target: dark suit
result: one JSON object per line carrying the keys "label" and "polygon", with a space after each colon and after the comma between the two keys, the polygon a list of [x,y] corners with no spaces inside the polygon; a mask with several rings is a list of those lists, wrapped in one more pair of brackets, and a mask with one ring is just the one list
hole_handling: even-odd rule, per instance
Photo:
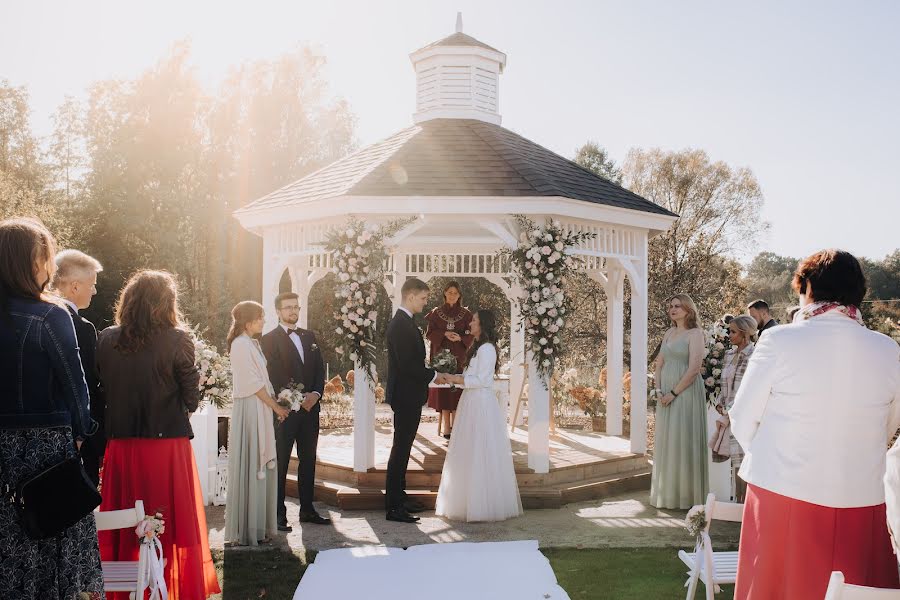
{"label": "dark suit", "polygon": [[88,320],[81,316],[67,302],[66,306],[73,320],[81,360],[89,395],[91,418],[98,423],[97,432],[84,441],[80,450],[83,464],[88,475],[95,485],[99,485],[99,472],[105,452],[106,443],[105,426],[105,406],[96,361],[96,352],[98,335],[95,326]]}
{"label": "dark suit", "polygon": [[758,330],[758,338],[763,334],[763,332],[780,324],[774,319],[770,318],[768,322],[761,326]]}
{"label": "dark suit", "polygon": [[[285,492],[286,478],[293,449],[296,442],[299,461],[297,476],[301,512],[313,512],[316,455],[319,430],[320,405],[318,401],[309,412],[301,410],[297,412],[292,411],[284,422],[275,424],[276,448],[278,463],[278,499],[277,506],[279,522],[284,523],[286,519]],[[274,330],[262,336],[261,347],[266,358],[269,377],[276,394],[288,386],[291,381],[303,384],[303,392],[316,392],[322,397],[325,381],[325,370],[322,355],[316,344],[316,339],[313,331],[298,329],[304,355],[303,361],[294,344],[280,323]]]}
{"label": "dark suit", "polygon": [[391,407],[394,413],[394,428],[393,443],[388,463],[386,481],[386,507],[387,511],[402,509],[406,498],[406,472],[412,447],[420,421],[422,408],[427,399],[429,384],[435,376],[435,371],[425,366],[425,348],[422,335],[412,318],[400,308],[388,325],[386,334],[388,358],[388,368],[385,400]]}

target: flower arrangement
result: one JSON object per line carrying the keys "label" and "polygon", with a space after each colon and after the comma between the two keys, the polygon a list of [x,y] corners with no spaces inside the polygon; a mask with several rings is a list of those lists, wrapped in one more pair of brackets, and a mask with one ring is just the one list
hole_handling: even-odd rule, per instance
{"label": "flower arrangement", "polygon": [[572,388],[569,392],[570,396],[578,403],[579,408],[583,411],[585,415],[592,417],[604,416],[606,405],[605,393],[597,388],[579,385]]}
{"label": "flower arrangement", "polygon": [[685,527],[690,535],[699,541],[700,536],[706,528],[707,522],[704,505],[694,505],[688,512],[685,519]]}
{"label": "flower arrangement", "polygon": [[447,373],[454,374],[457,370],[457,362],[456,358],[450,350],[445,348],[432,357],[432,367],[439,373]]}
{"label": "flower arrangement", "polygon": [[161,536],[165,531],[165,523],[160,512],[156,512],[153,516],[147,516],[141,521],[137,525],[135,529],[135,533],[139,539],[141,544],[150,544],[154,538]]}
{"label": "flower arrangement", "polygon": [[299,412],[302,408],[303,396],[303,391],[304,387],[302,383],[296,383],[291,380],[286,387],[279,392],[276,399],[277,403],[281,406],[295,412]]}
{"label": "flower arrangement", "polygon": [[385,399],[385,390],[380,384],[375,387],[375,398],[377,403],[382,403]]}
{"label": "flower arrangement", "polygon": [[[326,382],[323,391],[325,396],[329,396],[337,394],[345,394],[345,388],[341,379],[340,375],[337,375]],[[352,374],[352,371],[348,372]]]}
{"label": "flower arrangement", "polygon": [[500,255],[510,256],[513,279],[520,287],[523,293],[518,302],[526,337],[526,346],[533,354],[537,369],[546,387],[551,379],[556,362],[562,352],[562,333],[566,323],[565,318],[572,304],[565,294],[566,281],[573,273],[580,261],[567,253],[570,249],[596,236],[588,232],[575,232],[564,229],[558,221],[552,221],[543,226],[538,225],[523,215],[514,215],[521,232],[518,247],[513,250],[503,250]]}
{"label": "flower arrangement", "polygon": [[721,375],[725,356],[731,344],[728,334],[728,328],[721,321],[712,326],[705,332],[707,341],[703,365],[702,374],[706,391],[706,401],[709,406],[714,406],[721,391]]}
{"label": "flower arrangement", "polygon": [[199,371],[199,382],[198,386],[201,394],[201,406],[209,401],[218,408],[224,408],[232,402],[231,391],[232,386],[231,375],[230,359],[218,353],[216,347],[209,344],[199,336],[195,334],[195,363]]}
{"label": "flower arrangement", "polygon": [[339,280],[335,295],[342,303],[339,310],[333,314],[337,322],[336,332],[342,341],[335,349],[338,354],[345,355],[356,365],[370,373],[376,359],[375,337],[375,324],[377,316],[377,293],[383,282],[388,255],[384,246],[384,240],[415,219],[405,219],[392,221],[374,230],[369,228],[355,217],[351,217],[344,227],[330,230],[326,235],[325,248],[331,254],[334,272]]}

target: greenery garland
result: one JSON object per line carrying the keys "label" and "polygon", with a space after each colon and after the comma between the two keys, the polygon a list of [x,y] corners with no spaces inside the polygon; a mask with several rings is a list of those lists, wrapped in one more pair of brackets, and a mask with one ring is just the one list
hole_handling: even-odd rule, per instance
{"label": "greenery garland", "polygon": [[563,350],[563,333],[566,323],[566,316],[571,308],[571,301],[565,293],[566,284],[581,264],[581,260],[571,255],[569,250],[594,237],[594,233],[565,231],[555,219],[541,227],[523,215],[513,215],[521,232],[518,248],[505,250],[500,253],[509,256],[513,279],[520,287],[523,293],[517,300],[525,333],[525,347],[533,353],[537,369],[546,387],[551,379],[556,363]]}
{"label": "greenery garland", "polygon": [[335,295],[343,303],[333,315],[337,322],[336,332],[340,337],[341,342],[335,349],[337,353],[348,356],[351,361],[368,373],[372,372],[376,357],[376,340],[377,296],[378,288],[383,285],[388,254],[383,242],[416,218],[394,220],[374,229],[352,216],[345,225],[331,229],[326,233],[325,248],[332,258],[333,270],[337,277],[338,283]]}

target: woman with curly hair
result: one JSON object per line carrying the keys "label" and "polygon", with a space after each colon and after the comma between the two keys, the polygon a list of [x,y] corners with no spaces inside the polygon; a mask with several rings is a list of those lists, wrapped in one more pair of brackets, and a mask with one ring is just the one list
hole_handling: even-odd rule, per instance
{"label": "woman with curly hair", "polygon": [[[136,500],[142,500],[149,513],[162,512],[167,531],[160,537],[166,559],[165,578],[171,600],[203,599],[220,591],[208,544],[208,533],[200,483],[190,443],[192,432],[188,417],[199,405],[199,372],[195,365],[193,336],[185,325],[178,307],[178,290],[173,276],[165,271],[147,271],[134,273],[120,294],[116,306],[115,325],[100,333],[97,350],[97,362],[106,397],[106,425],[108,442],[102,481],[103,500],[101,510],[115,510],[133,507]],[[138,560],[138,542],[131,529],[100,532],[101,554],[105,560]]]}

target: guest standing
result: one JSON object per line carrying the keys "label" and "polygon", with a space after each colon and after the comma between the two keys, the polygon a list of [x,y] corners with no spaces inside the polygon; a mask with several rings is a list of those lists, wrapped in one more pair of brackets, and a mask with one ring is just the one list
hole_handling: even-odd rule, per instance
{"label": "guest standing", "polygon": [[763,332],[778,325],[777,321],[771,317],[769,305],[765,300],[760,299],[748,304],[748,314],[756,320],[758,327],[758,337],[762,336]]}
{"label": "guest standing", "polygon": [[82,444],[80,451],[85,470],[95,486],[99,485],[99,475],[105,450],[106,440],[104,429],[104,417],[105,405],[96,365],[97,332],[93,323],[81,315],[80,311],[88,308],[97,290],[96,286],[98,273],[104,269],[98,260],[77,250],[69,249],[57,254],[55,261],[57,267],[51,286],[55,293],[64,301],[74,323],[80,356],[89,393],[91,418],[98,423],[98,430]]}
{"label": "guest standing", "polygon": [[[466,360],[467,351],[473,342],[473,335],[469,332],[472,315],[468,309],[462,306],[462,298],[459,284],[455,281],[450,281],[443,289],[444,303],[430,311],[425,318],[427,323],[426,336],[430,344],[430,354],[432,361],[441,350],[448,350],[456,357],[457,367],[455,373],[461,373]],[[428,398],[428,405],[439,413],[444,437],[449,440],[453,424],[453,414],[456,410],[462,391],[458,389],[430,388]]]}
{"label": "guest standing", "polygon": [[650,502],[654,507],[685,509],[704,503],[709,489],[707,416],[704,385],[700,376],[705,345],[704,335],[699,326],[696,305],[690,297],[679,293],[669,300],[668,315],[674,325],[665,333],[656,365],[656,378],[661,396],[656,412],[654,459],[651,482]]}
{"label": "guest standing", "polygon": [[[97,425],[90,418],[89,395],[78,353],[75,330],[69,313],[44,291],[54,272],[55,238],[40,222],[30,219],[13,219],[0,222],[0,488],[14,488],[21,482],[76,455],[76,446],[96,431]],[[0,598],[74,600],[83,592],[102,597],[104,589],[94,515],[89,514],[57,536],[41,540],[32,540],[20,526],[20,517],[14,504],[4,499],[0,505]],[[66,490],[60,490],[60,500],[64,501]]]}
{"label": "guest standing", "polygon": [[[142,500],[149,512],[161,511],[167,529],[160,539],[166,560],[165,578],[171,600],[201,600],[220,591],[208,544],[208,533],[200,483],[190,441],[193,435],[188,415],[197,409],[200,398],[198,369],[195,365],[194,339],[184,324],[179,308],[176,282],[170,273],[159,271],[139,271],[131,277],[119,295],[115,310],[115,325],[101,332],[98,343],[97,362],[105,393],[107,446],[104,471],[102,511],[132,508],[137,500]],[[133,561],[138,559],[138,541],[132,529],[100,532],[101,552],[105,560]]]}
{"label": "guest standing", "polygon": [[793,286],[802,307],[793,324],[772,329],[758,342],[730,413],[733,434],[747,454],[739,472],[748,485],[741,535],[735,599],[822,599],[832,570],[842,571],[848,583],[883,588],[899,588],[897,568],[886,526],[884,485],[886,444],[900,424],[900,350],[893,339],[865,328],[858,308],[866,292],[866,281],[857,258],[842,250],[823,250],[801,261],[794,275]]}
{"label": "guest standing", "polygon": [[246,301],[237,304],[232,310],[232,323],[227,337],[233,377],[233,404],[229,440],[228,484],[226,510],[225,540],[234,544],[255,546],[261,543],[268,543],[276,531],[277,517],[277,461],[273,415],[283,422],[290,411],[278,405],[266,369],[266,361],[257,338],[262,332],[265,320],[263,307],[256,302]]}
{"label": "guest standing", "polygon": [[300,411],[291,411],[288,417],[275,428],[278,469],[277,528],[281,531],[291,531],[292,527],[288,524],[285,500],[286,479],[295,443],[298,455],[297,481],[300,504],[300,523],[329,524],[331,520],[318,514],[313,504],[315,479],[316,455],[320,423],[320,400],[324,392],[325,374],[324,362],[313,332],[297,326],[300,308],[298,294],[287,292],[275,297],[275,306],[279,321],[278,326],[262,337],[261,344],[267,363],[269,378],[276,394],[288,387],[291,383],[303,385],[304,399]]}
{"label": "guest standing", "polygon": [[754,348],[753,340],[757,332],[757,324],[753,317],[746,315],[741,315],[733,318],[729,324],[729,337],[732,345],[726,354],[722,365],[721,382],[721,390],[717,403],[717,409],[722,415],[719,419],[728,433],[729,454],[732,467],[732,480],[734,484],[734,501],[742,503],[745,497],[746,489],[746,483],[738,474],[744,455],[743,451],[730,430],[730,421],[727,412],[732,406]]}

